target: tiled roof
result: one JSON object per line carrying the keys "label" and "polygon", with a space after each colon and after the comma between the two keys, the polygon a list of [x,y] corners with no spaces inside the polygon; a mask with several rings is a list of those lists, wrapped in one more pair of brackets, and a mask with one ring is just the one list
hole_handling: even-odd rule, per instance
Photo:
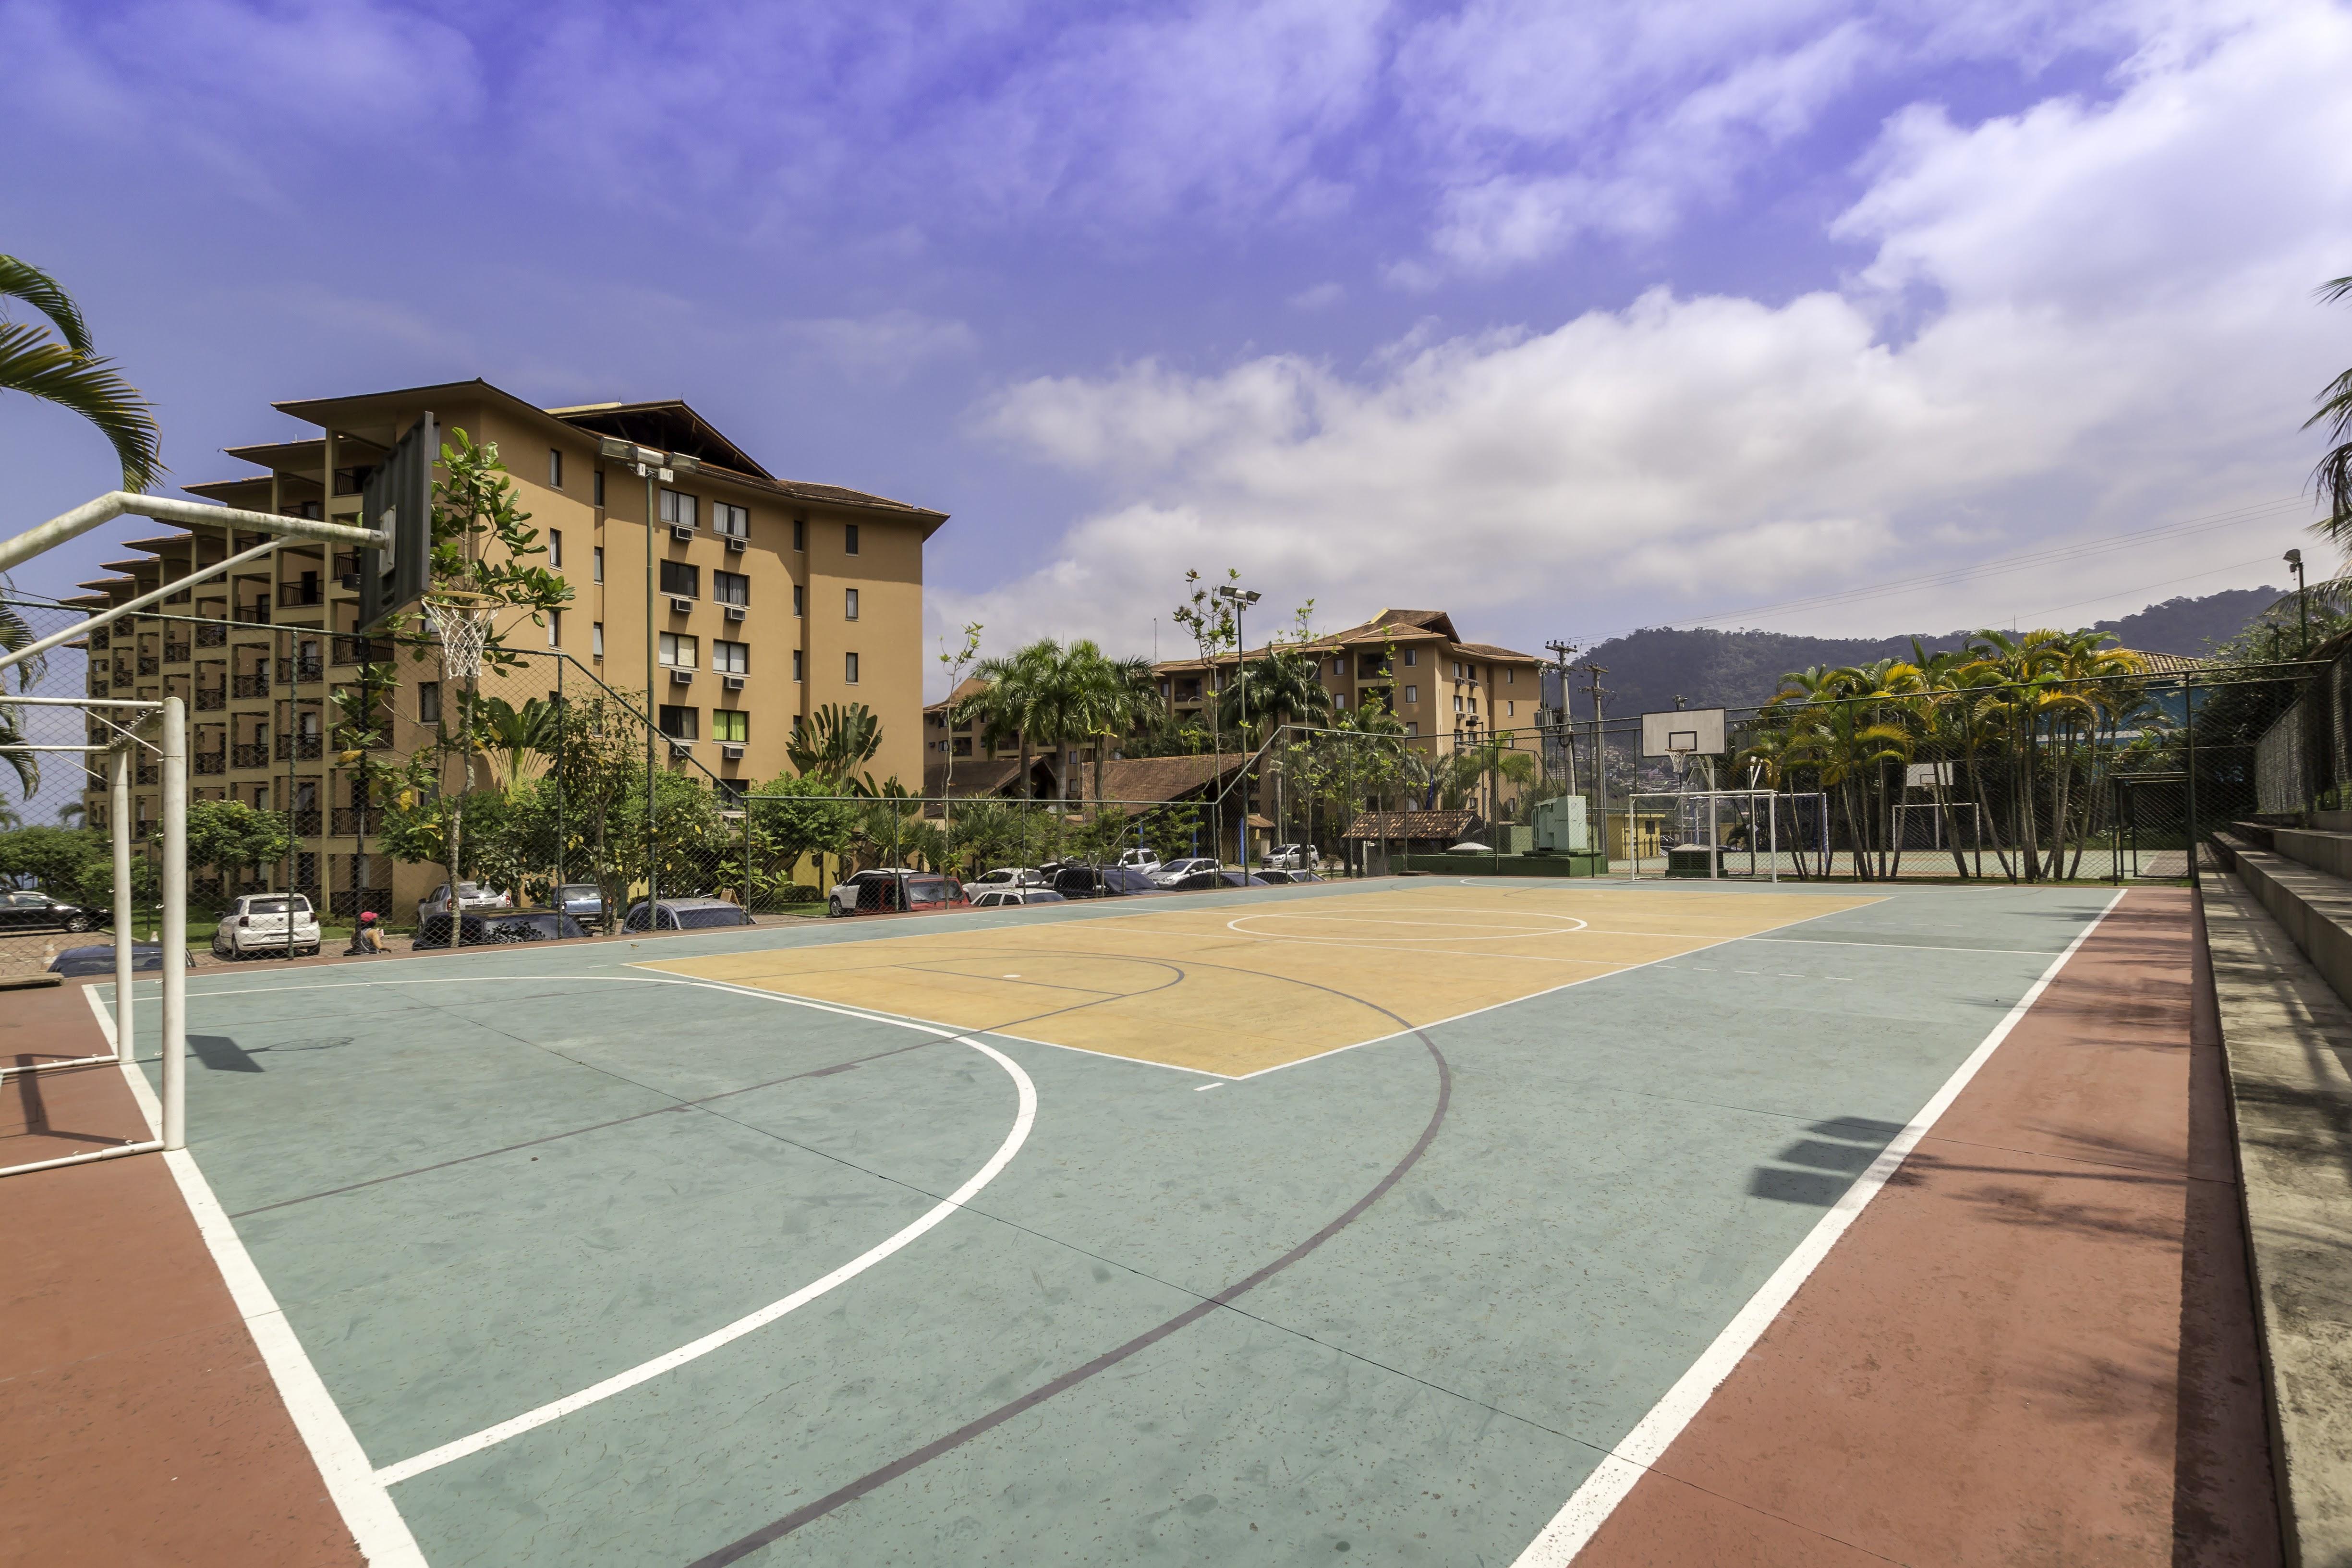
{"label": "tiled roof", "polygon": [[1481,821],[1476,813],[1466,810],[1432,810],[1400,812],[1368,812],[1360,814],[1342,837],[1350,839],[1459,840]]}

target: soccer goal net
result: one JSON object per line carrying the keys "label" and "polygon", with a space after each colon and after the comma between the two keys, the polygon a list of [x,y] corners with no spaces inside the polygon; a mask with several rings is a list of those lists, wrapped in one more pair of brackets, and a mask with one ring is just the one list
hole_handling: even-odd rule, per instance
{"label": "soccer goal net", "polygon": [[1778,881],[1783,877],[1806,878],[1822,875],[1828,845],[1829,818],[1826,795],[1761,790],[1693,790],[1634,794],[1621,810],[1612,810],[1607,826],[1612,867],[1622,861],[1630,880],[1649,877],[1719,880],[1732,878]]}

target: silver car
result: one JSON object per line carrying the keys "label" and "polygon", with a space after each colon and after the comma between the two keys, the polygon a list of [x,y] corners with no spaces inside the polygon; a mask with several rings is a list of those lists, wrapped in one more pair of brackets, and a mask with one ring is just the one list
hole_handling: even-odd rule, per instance
{"label": "silver car", "polygon": [[[475,881],[462,880],[457,884],[457,902],[460,913],[477,913],[512,909],[512,901],[508,894],[483,887]],[[450,887],[445,881],[418,901],[417,910],[418,924],[421,929],[428,921],[446,921],[450,912]]]}

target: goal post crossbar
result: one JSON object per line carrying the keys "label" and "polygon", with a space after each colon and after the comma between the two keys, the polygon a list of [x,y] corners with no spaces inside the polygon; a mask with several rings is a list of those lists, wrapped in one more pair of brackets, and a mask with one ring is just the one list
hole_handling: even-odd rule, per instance
{"label": "goal post crossbar", "polygon": [[[1766,858],[1768,879],[1778,883],[1783,825],[1795,831],[1810,814],[1817,814],[1826,833],[1827,796],[1818,792],[1790,793],[1762,788],[1689,791],[1637,791],[1628,795],[1622,816],[1625,824],[1628,880],[1641,878],[1640,827],[1643,815],[1663,816],[1670,812],[1685,821],[1699,805],[1706,807],[1707,878],[1716,880],[1721,876],[1721,858],[1725,847],[1716,838],[1722,823],[1717,810],[1724,805],[1745,808],[1762,817],[1768,841],[1759,847],[1751,829],[1746,847],[1753,875],[1753,861],[1759,852]],[[1662,809],[1644,813],[1643,802],[1670,803]],[[1803,854],[1802,839],[1793,840],[1794,852]]]}

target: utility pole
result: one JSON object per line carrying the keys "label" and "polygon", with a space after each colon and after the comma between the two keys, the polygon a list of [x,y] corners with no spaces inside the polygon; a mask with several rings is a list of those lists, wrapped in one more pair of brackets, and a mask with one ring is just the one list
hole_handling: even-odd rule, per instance
{"label": "utility pole", "polygon": [[1568,790],[1571,795],[1576,793],[1575,755],[1570,720],[1569,673],[1570,659],[1580,649],[1579,646],[1560,640],[1552,640],[1544,645],[1553,655],[1559,692],[1559,706],[1555,718],[1554,733],[1556,742],[1566,763]]}
{"label": "utility pole", "polygon": [[[1606,668],[1588,663],[1580,667],[1588,675],[1593,708],[1593,768],[1596,795],[1596,818],[1599,834],[1602,869],[1606,870],[1608,849],[1606,833],[1607,798],[1602,702],[1604,693],[1599,679],[1608,672]],[[1629,851],[1632,847],[1634,827],[1629,816],[1628,835]]]}
{"label": "utility pole", "polygon": [[2292,569],[2297,585],[2301,646],[2298,658],[2307,659],[2310,652],[2307,596],[2305,579],[2305,568],[2299,547],[2286,551],[2283,559]]}

